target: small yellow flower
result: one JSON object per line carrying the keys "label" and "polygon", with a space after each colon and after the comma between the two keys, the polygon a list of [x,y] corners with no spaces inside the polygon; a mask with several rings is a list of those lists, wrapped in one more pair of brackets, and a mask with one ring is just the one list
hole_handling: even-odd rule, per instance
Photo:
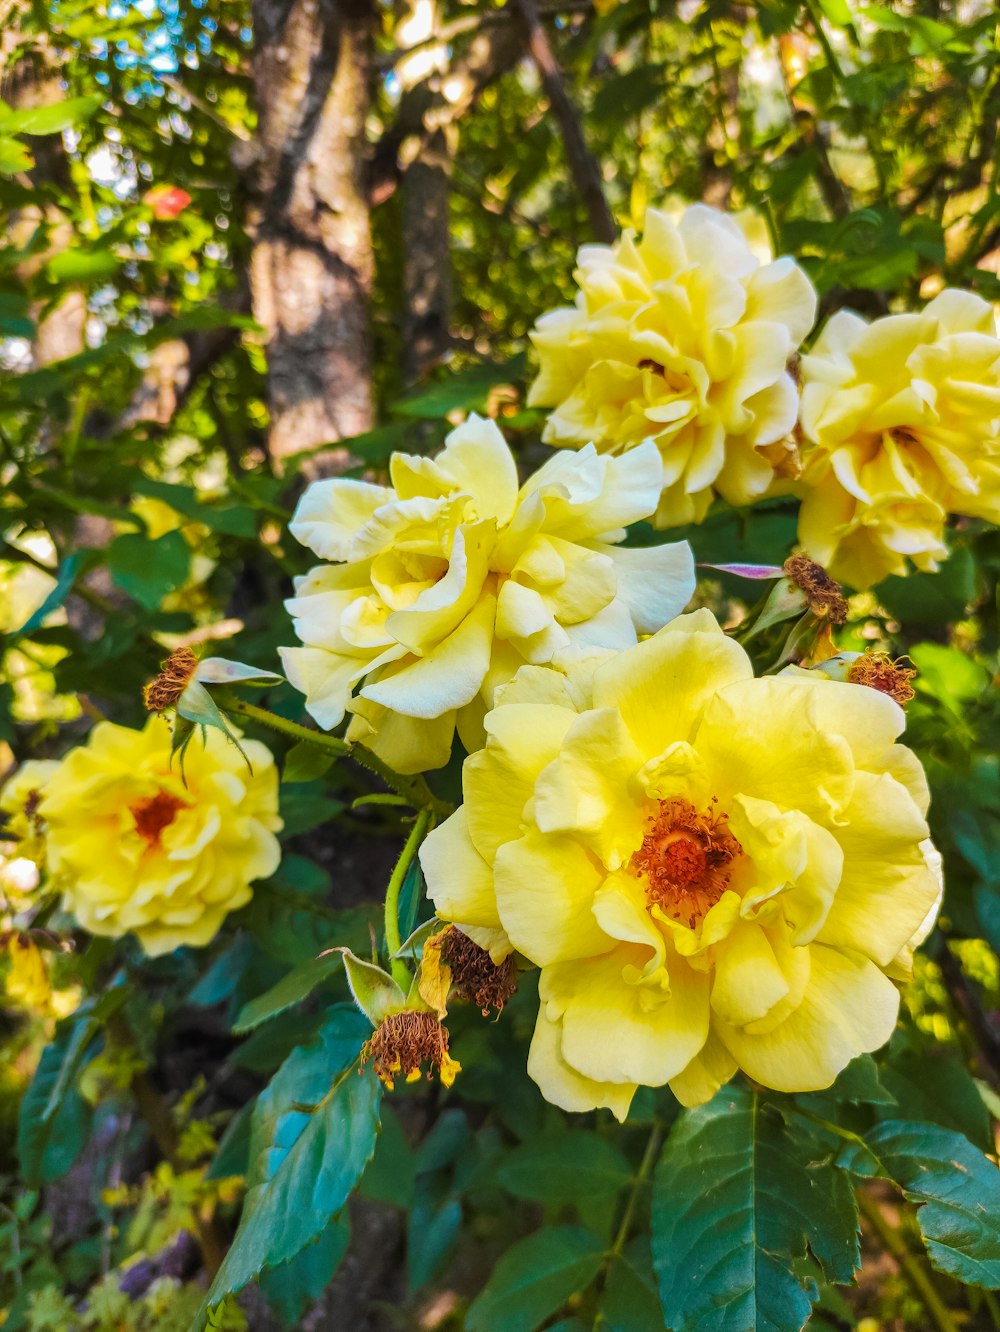
{"label": "small yellow flower", "polygon": [[740,1068],[759,1083],[787,1092],[826,1088],[852,1058],[889,1040],[900,1001],[893,980],[906,977],[913,947],[932,927],[940,899],[940,863],[928,839],[926,779],[915,756],[896,741],[904,726],[904,713],[887,694],[805,673],[754,679],[748,657],[705,610],[684,616],[628,651],[568,664],[566,672],[524,667],[486,718],[487,744],[463,765],[464,805],[426,838],[420,859],[438,914],[472,935],[492,932],[494,958],[506,943],[540,967],[540,1008],[527,1068],[549,1100],[571,1111],[605,1106],[624,1119],[637,1085],[668,1084],[684,1104],[701,1104]]}
{"label": "small yellow flower", "polygon": [[70,751],[44,785],[38,811],[44,822],[47,865],[63,893],[65,906],[89,932],[117,938],[133,930],[149,955],[159,955],[183,945],[204,946],[214,938],[225,916],[250,901],[252,881],[273,874],[280,860],[277,772],[270,751],[257,741],[242,742],[253,771],[233,745],[214,730],[188,745],[183,780],[177,763],[171,764],[171,732],[161,719],[153,716],[141,732],[106,722],[95,726],[86,743]]}
{"label": "small yellow flower", "polygon": [[782,442],[795,425],[799,394],[786,366],[814,321],[816,296],[806,275],[787,257],[761,265],[736,220],[700,203],[689,208],[676,223],[665,212],[648,208],[640,242],[630,230],[614,246],[588,245],[580,249],[575,277],[580,288],[575,307],[553,310],[541,318],[531,336],[540,357],[540,373],[529,394],[529,404],[553,407],[542,438],[554,445],[576,447],[591,440],[601,451],[619,453],[654,439],[662,458],[662,494],[655,521],[661,527],[702,521],[716,493],[738,506],[760,498],[787,469],[791,454]]}
{"label": "small yellow flower", "polygon": [[44,958],[35,943],[26,935],[14,932],[7,939],[6,948],[9,964],[5,988],[7,997],[25,1008],[41,1011],[47,1010],[51,996],[51,990]]}
{"label": "small yellow flower", "polygon": [[971,293],[947,289],[934,298],[920,314],[892,315],[869,324],[849,311],[831,317],[809,355],[802,357],[802,430],[807,446],[801,483],[804,495],[798,536],[805,551],[853,588],[865,589],[890,574],[906,574],[908,558],[919,569],[932,571],[947,553],[942,534],[949,513],[1000,521],[1000,346],[991,305]]}
{"label": "small yellow flower", "polygon": [[296,596],[286,604],[302,646],[280,649],[287,678],[306,696],[306,707],[319,725],[329,730],[353,711],[348,739],[362,741],[401,773],[441,767],[448,759],[456,726],[467,750],[483,744],[482,719],[496,691],[524,662],[547,664],[569,647],[596,646],[626,647],[682,610],[694,589],[693,561],[687,543],[625,549],[618,547],[626,525],[652,514],[661,488],[659,456],[651,442],[620,459],[600,457],[593,448],[552,458],[519,489],[514,458],[495,423],[473,416],[449,435],[442,453],[433,459],[396,453],[390,462],[392,488],[344,479],[315,481],[303,495],[291,525],[292,534],[326,561],[296,583]]}

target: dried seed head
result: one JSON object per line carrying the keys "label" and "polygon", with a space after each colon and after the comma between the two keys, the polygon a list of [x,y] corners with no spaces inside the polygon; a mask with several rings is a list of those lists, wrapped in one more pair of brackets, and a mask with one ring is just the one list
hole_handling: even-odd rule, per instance
{"label": "dried seed head", "polygon": [[846,622],[848,609],[840,585],[820,566],[801,553],[789,557],[784,564],[784,573],[805,594],[810,611],[819,619],[825,619],[833,624],[841,625]]}
{"label": "dried seed head", "polygon": [[461,1067],[449,1054],[449,1036],[447,1030],[432,1012],[405,1010],[385,1017],[361,1050],[361,1065],[371,1063],[377,1075],[388,1089],[392,1090],[396,1076],[402,1074],[407,1082],[419,1079],[422,1065],[428,1065],[427,1078],[436,1070],[443,1084],[450,1087]]}
{"label": "dried seed head", "polygon": [[850,667],[847,678],[850,683],[867,686],[889,695],[903,707],[915,696],[915,691],[909,682],[918,675],[915,669],[901,666],[902,658],[894,660],[885,652],[866,652],[855,660]]}
{"label": "dried seed head", "polygon": [[174,650],[162,665],[161,672],[144,687],[143,695],[146,708],[151,712],[162,713],[166,708],[175,706],[194,675],[198,664],[198,658],[192,649],[187,646]]}
{"label": "dried seed head", "polygon": [[459,998],[476,1005],[486,1017],[491,1008],[500,1013],[517,988],[514,955],[508,955],[499,965],[494,963],[489,953],[456,927],[450,926],[442,936],[441,955],[451,972],[451,982]]}

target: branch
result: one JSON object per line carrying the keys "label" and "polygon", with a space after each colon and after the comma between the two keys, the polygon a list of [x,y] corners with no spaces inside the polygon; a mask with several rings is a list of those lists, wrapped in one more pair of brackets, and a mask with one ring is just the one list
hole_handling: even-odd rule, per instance
{"label": "branch", "polygon": [[534,0],[512,0],[519,15],[529,53],[537,69],[544,89],[561,130],[568,164],[575,183],[588,211],[591,229],[596,239],[607,244],[613,243],[617,236],[617,230],[605,196],[600,167],[585,141],[578,113],[568,93]]}

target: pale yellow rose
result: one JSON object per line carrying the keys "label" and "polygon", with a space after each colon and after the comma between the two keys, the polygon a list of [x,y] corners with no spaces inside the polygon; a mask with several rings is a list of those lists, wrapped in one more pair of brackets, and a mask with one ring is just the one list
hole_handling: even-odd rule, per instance
{"label": "pale yellow rose", "polygon": [[540,357],[540,374],[529,392],[529,404],[553,407],[542,438],[554,445],[576,447],[591,440],[600,451],[622,452],[653,438],[661,454],[663,494],[655,517],[659,527],[702,521],[716,493],[734,505],[745,505],[765,495],[789,455],[781,442],[795,426],[799,396],[787,363],[814,322],[816,297],[808,279],[789,257],[761,264],[740,226],[730,217],[700,203],[687,209],[676,223],[665,211],[647,209],[641,241],[629,230],[614,246],[588,245],[580,249],[575,277],[580,288],[575,307],[553,310],[541,318],[531,336]]}
{"label": "pale yellow rose", "polygon": [[850,311],[831,317],[809,355],[802,357],[801,429],[806,442],[798,539],[806,552],[842,581],[863,590],[890,574],[906,574],[908,559],[919,569],[932,571],[948,552],[942,536],[949,513],[1000,521],[1000,346],[991,305],[973,294],[949,289],[936,296],[920,314],[891,315],[868,324]]}
{"label": "pale yellow rose", "polygon": [[560,672],[524,667],[486,718],[487,745],[464,763],[464,805],[426,839],[420,858],[436,911],[500,959],[513,948],[540,967],[540,1008],[527,1068],[549,1100],[571,1111],[605,1106],[624,1119],[637,1085],[669,1085],[684,1105],[703,1103],[739,1068],[765,1086],[788,1092],[826,1088],[853,1057],[886,1043],[896,1023],[899,995],[891,977],[905,976],[912,947],[930,928],[940,898],[940,874],[927,838],[927,786],[919,762],[897,739],[905,724],[902,709],[884,693],[815,676],[754,678],[747,654],[703,610],[680,618],[637,647]]}
{"label": "pale yellow rose", "polygon": [[330,730],[350,711],[355,714],[347,738],[361,740],[395,768],[406,773],[439,767],[447,762],[456,725],[467,750],[483,743],[482,720],[497,686],[509,680],[523,663],[546,664],[565,651],[596,646],[627,647],[681,611],[694,590],[693,558],[686,542],[630,549],[618,547],[626,525],[651,515],[659,494],[659,458],[651,442],[621,458],[601,457],[591,448],[553,456],[519,488],[514,458],[495,423],[473,416],[449,435],[443,451],[434,459],[396,453],[390,462],[391,488],[343,478],[314,482],[302,496],[291,525],[291,533],[323,559],[339,562],[319,566],[297,581],[295,598],[286,603],[302,646],[280,649],[285,672],[319,725]]}
{"label": "pale yellow rose", "polygon": [[141,732],[107,722],[96,725],[85,744],[70,750],[44,785],[38,811],[44,823],[47,866],[62,892],[65,908],[92,934],[119,937],[134,931],[148,955],[158,956],[183,945],[204,946],[215,937],[225,916],[251,900],[251,882],[274,873],[280,861],[277,771],[270,751],[257,741],[241,741],[253,771],[233,745],[214,729],[192,739],[185,752],[183,780],[178,762],[171,763],[171,733],[162,718],[152,717]]}

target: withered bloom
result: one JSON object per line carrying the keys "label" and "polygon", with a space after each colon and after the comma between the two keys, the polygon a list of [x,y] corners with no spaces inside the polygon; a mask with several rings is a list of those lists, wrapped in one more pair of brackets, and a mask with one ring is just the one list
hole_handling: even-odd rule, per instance
{"label": "withered bloom", "polygon": [[441,958],[451,972],[451,984],[460,999],[475,1004],[486,1017],[491,1008],[500,1013],[517,988],[514,956],[510,953],[499,965],[494,963],[489,953],[460,930],[451,926],[440,936]]}
{"label": "withered bloom", "polygon": [[396,1076],[402,1074],[407,1082],[418,1080],[423,1065],[428,1065],[428,1080],[436,1070],[442,1083],[450,1087],[461,1067],[449,1054],[449,1033],[433,1012],[404,1010],[384,1017],[363,1048],[361,1054],[361,1066],[371,1063],[377,1075],[389,1090],[393,1089]]}
{"label": "withered bloom", "polygon": [[794,554],[786,560],[783,567],[785,575],[805,594],[810,611],[819,619],[827,619],[831,624],[840,625],[846,623],[848,607],[840,586],[823,568],[802,554]]}
{"label": "withered bloom", "polygon": [[901,666],[902,658],[894,660],[885,652],[867,652],[857,657],[850,667],[847,678],[850,683],[866,686],[887,694],[903,707],[916,695],[910,681],[918,675],[915,669]]}
{"label": "withered bloom", "polygon": [[143,688],[143,697],[146,708],[151,712],[162,713],[165,709],[175,706],[186,688],[194,676],[198,663],[198,659],[194,651],[188,647],[182,647],[174,650],[162,664],[161,672]]}

